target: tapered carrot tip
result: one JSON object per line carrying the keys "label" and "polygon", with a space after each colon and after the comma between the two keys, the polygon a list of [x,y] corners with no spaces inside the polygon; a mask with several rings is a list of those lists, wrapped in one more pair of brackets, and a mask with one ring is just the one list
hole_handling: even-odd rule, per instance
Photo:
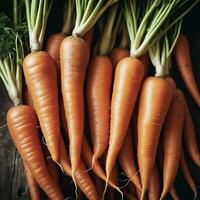
{"label": "tapered carrot tip", "polygon": [[142,190],[140,200],[145,200],[145,198],[147,190],[146,188],[142,188]]}
{"label": "tapered carrot tip", "polygon": [[163,191],[161,195],[160,200],[164,200],[167,193],[166,191]]}

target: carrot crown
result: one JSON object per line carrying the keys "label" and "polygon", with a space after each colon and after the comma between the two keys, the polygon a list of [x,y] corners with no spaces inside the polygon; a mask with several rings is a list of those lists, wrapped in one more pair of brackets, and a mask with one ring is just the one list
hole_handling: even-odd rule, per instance
{"label": "carrot crown", "polygon": [[75,14],[75,1],[73,0],[67,0],[65,1],[64,10],[65,10],[63,18],[63,22],[62,33],[68,35],[70,35],[72,31],[74,23],[76,22],[74,22]]}
{"label": "carrot crown", "polygon": [[13,30],[10,28],[0,26],[0,53],[1,51],[0,58],[0,77],[4,84],[12,101],[13,101],[14,105],[18,105],[18,104],[22,103],[22,61],[24,57],[24,51],[22,41],[18,33],[17,33]]}
{"label": "carrot crown", "polygon": [[[146,0],[146,2],[141,3],[138,1],[126,0],[128,1],[124,1],[124,14],[126,21],[128,29],[129,36],[131,41],[131,56],[138,57],[146,53],[151,46],[159,39],[178,21],[197,3],[200,1],[198,0],[192,0],[194,1],[186,0],[162,0],[164,1],[156,0]],[[170,22],[167,27],[166,25],[170,18]],[[137,8],[136,10],[136,5],[138,2]]]}
{"label": "carrot crown", "polygon": [[182,23],[182,19],[181,19],[159,40],[149,49],[149,52],[150,58],[152,62],[156,69],[156,76],[159,77],[165,77],[170,75],[171,61],[171,52],[172,52],[177,40],[180,33]]}
{"label": "carrot crown", "polygon": [[156,76],[161,77],[165,77],[170,75],[171,61],[171,54],[173,50],[177,40],[180,33],[182,23],[182,19],[191,9],[198,1],[199,0],[191,2],[190,2],[186,0],[181,2],[177,0],[175,6],[174,4],[174,9],[169,16],[169,18],[165,23],[161,32],[160,30],[158,35],[157,40],[149,49],[149,54],[152,62],[156,69]]}
{"label": "carrot crown", "polygon": [[77,13],[75,25],[72,35],[74,36],[83,37],[94,25],[97,21],[107,9],[109,7],[113,4],[117,2],[119,0],[101,0],[97,1],[91,0],[76,0],[76,13]]}
{"label": "carrot crown", "polygon": [[53,0],[25,0],[26,11],[27,21],[28,22],[29,38],[30,48],[32,52],[41,50],[43,42],[46,26],[48,17],[52,6]]}
{"label": "carrot crown", "polygon": [[[12,101],[13,101],[14,105],[22,104],[22,64],[24,57],[24,46],[27,36],[27,26],[25,22],[24,23],[25,17],[22,12],[23,8],[23,0],[13,0],[13,13],[6,13],[11,17],[9,18],[4,14],[0,14],[0,77],[4,84]],[[13,20],[9,19],[13,16]]]}

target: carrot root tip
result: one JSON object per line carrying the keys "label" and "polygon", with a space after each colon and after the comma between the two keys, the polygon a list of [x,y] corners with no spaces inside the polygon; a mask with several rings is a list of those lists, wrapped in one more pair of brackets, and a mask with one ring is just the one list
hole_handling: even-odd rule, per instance
{"label": "carrot root tip", "polygon": [[146,188],[142,188],[142,190],[140,200],[144,200],[146,195],[147,189]]}
{"label": "carrot root tip", "polygon": [[72,179],[74,183],[75,189],[75,199],[79,198],[78,197],[78,190],[76,182],[74,175],[72,175]]}
{"label": "carrot root tip", "polygon": [[103,194],[102,196],[102,200],[106,199],[105,198],[106,193],[108,186],[109,179],[110,175],[107,175],[106,180],[106,182]]}

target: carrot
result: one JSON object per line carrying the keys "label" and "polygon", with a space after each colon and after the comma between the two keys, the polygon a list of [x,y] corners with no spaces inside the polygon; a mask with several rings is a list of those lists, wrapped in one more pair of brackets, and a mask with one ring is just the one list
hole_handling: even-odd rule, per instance
{"label": "carrot", "polygon": [[60,46],[62,42],[66,36],[63,34],[54,34],[52,35],[48,38],[46,46],[46,50],[50,55],[54,61],[55,62],[57,74],[58,80],[59,82],[61,73],[60,66]]}
{"label": "carrot", "polygon": [[73,0],[69,0],[62,4],[64,4],[63,20],[62,29],[60,33],[55,33],[50,36],[47,41],[46,48],[46,50],[50,55],[53,59],[56,65],[58,81],[59,84],[60,82],[61,71],[60,68],[60,47],[62,42],[66,36],[71,34],[73,26],[74,19],[75,13],[75,3]]}
{"label": "carrot", "polygon": [[185,106],[185,115],[184,120],[183,135],[184,143],[189,154],[191,158],[196,165],[200,167],[200,154],[198,148],[197,142],[196,139],[194,127],[190,113],[189,108],[188,108],[186,100],[184,98]]}
{"label": "carrot", "polygon": [[185,158],[183,148],[182,146],[182,149],[179,167],[180,167],[180,171],[181,169],[183,176],[184,174],[184,177],[188,183],[194,194],[194,199],[198,198],[197,197],[197,192],[196,185],[192,177],[186,161]]}
{"label": "carrot", "polygon": [[56,71],[55,66],[51,57],[47,52],[39,51],[41,52],[35,52],[28,55],[24,60],[23,67],[27,85],[31,95],[33,102],[35,111],[36,111],[40,124],[48,149],[51,154],[53,160],[57,162],[59,155],[59,149],[60,127],[59,120],[58,97],[58,91],[57,84]]}
{"label": "carrot", "polygon": [[117,1],[111,0],[101,2],[100,4],[96,2],[82,3],[82,0],[77,0],[76,3],[76,11],[77,9],[75,26],[72,32],[72,36],[70,36],[64,39],[61,45],[60,51],[61,71],[61,83],[65,113],[67,121],[68,127],[69,136],[70,154],[70,158],[72,170],[72,177],[74,177],[75,172],[78,167],[79,162],[81,154],[82,139],[83,135],[84,121],[84,105],[83,90],[85,78],[86,69],[89,61],[90,51],[88,44],[81,38],[90,30],[106,10],[109,7]]}
{"label": "carrot", "polygon": [[49,174],[50,174],[54,181],[57,185],[60,185],[59,180],[59,175],[57,170],[56,165],[52,160],[50,156],[50,154],[46,146],[43,145],[43,147],[44,155],[46,159],[46,163],[48,170]]}
{"label": "carrot", "polygon": [[20,105],[12,108],[8,111],[7,115],[7,119],[9,131],[12,138],[23,160],[28,166],[37,182],[40,186],[43,189],[50,199],[64,199],[62,194],[59,188],[53,180],[49,174],[45,163],[39,137],[37,127],[36,129],[37,123],[37,118],[35,113],[33,109],[28,106]]}
{"label": "carrot", "polygon": [[137,188],[137,189],[141,190],[142,186],[141,185],[140,177],[138,171],[134,158],[134,154],[133,139],[131,135],[131,130],[129,129],[126,136],[125,137],[124,142],[119,153],[118,157],[119,163],[122,169],[128,177],[133,183]]}
{"label": "carrot", "polygon": [[87,32],[84,37],[85,38],[83,38],[88,45],[90,47],[91,47],[92,41],[93,40],[94,28],[93,28]]}
{"label": "carrot", "polygon": [[[92,164],[92,152],[87,140],[86,136],[83,137],[83,138],[82,155],[83,159],[86,163],[89,168]],[[106,175],[103,170],[98,160],[94,163],[93,168],[93,172],[100,178],[104,181],[106,181]],[[111,187],[115,189],[121,194],[121,192],[119,188],[110,180],[109,179],[108,183]]]}
{"label": "carrot", "polygon": [[183,80],[188,90],[199,107],[200,105],[200,93],[197,85],[195,80],[194,73],[192,67],[192,63],[190,53],[189,44],[188,40],[184,34],[180,34],[180,35],[177,41],[174,51],[174,53],[177,65]]}
{"label": "carrot", "polygon": [[128,129],[129,122],[133,111],[142,81],[144,73],[144,68],[142,63],[137,59],[131,58],[133,57],[129,57],[121,60],[117,66],[115,74],[114,86],[113,91],[111,105],[111,112],[110,133],[109,146],[106,161],[106,170],[107,180],[108,180],[111,172],[116,160],[118,154],[123,143],[124,138]]}
{"label": "carrot", "polygon": [[166,115],[173,95],[173,89],[166,79],[155,77],[149,77],[145,79],[143,84],[140,98],[139,102],[138,121],[138,157],[139,167],[142,184],[142,196],[143,198],[149,187],[151,175],[153,168],[156,155],[157,148],[161,129]]}
{"label": "carrot", "polygon": [[151,173],[150,187],[149,185],[148,199],[151,200],[158,200],[160,195],[160,184],[159,173],[156,165],[155,163],[152,174]]}
{"label": "carrot", "polygon": [[88,70],[86,85],[87,85],[86,94],[87,98],[88,116],[89,123],[90,133],[92,140],[93,148],[93,152],[92,167],[97,159],[101,157],[104,153],[108,147],[109,135],[110,108],[110,99],[112,76],[112,64],[109,58],[110,57],[98,55],[93,58],[90,66]]}
{"label": "carrot", "polygon": [[178,89],[177,88],[174,92],[173,96],[163,127],[163,148],[164,152],[163,171],[163,190],[160,199],[164,199],[167,193],[170,189],[172,186],[176,176],[178,169],[180,159],[181,155],[182,135],[183,124],[184,120],[184,98],[182,92]]}
{"label": "carrot", "polygon": [[115,48],[111,53],[110,57],[112,62],[113,67],[113,71],[115,72],[117,64],[123,59],[123,58],[128,57],[130,56],[130,52],[126,49],[120,48]]}
{"label": "carrot", "polygon": [[173,185],[169,191],[170,194],[173,199],[174,200],[179,200],[180,199],[176,191],[174,186]]}
{"label": "carrot", "polygon": [[97,200],[99,199],[97,191],[95,186],[91,178],[87,172],[86,172],[87,170],[83,162],[80,162],[78,167],[75,173],[75,179],[77,183],[77,184],[81,190],[86,196],[89,200]]}
{"label": "carrot", "polygon": [[[89,199],[98,199],[98,196],[96,188],[92,180],[87,171],[87,169],[83,161],[81,159],[78,166],[78,167],[74,175],[75,180],[77,184],[81,190],[87,197]],[[62,169],[67,175],[72,176],[72,173],[71,166],[68,159],[68,154],[64,143],[63,140],[61,140],[60,145],[60,154],[59,163]]]}
{"label": "carrot", "polygon": [[83,90],[85,75],[86,68],[88,64],[89,58],[89,48],[87,44],[83,39],[70,36],[64,39],[61,45],[60,53],[61,65],[61,83],[65,113],[67,121],[69,135],[70,149],[70,158],[72,166],[72,174],[74,174],[78,166],[80,158],[83,132],[84,122],[84,109]]}
{"label": "carrot", "polygon": [[23,162],[25,175],[26,175],[26,178],[30,193],[31,197],[32,200],[39,200],[41,199],[40,190],[39,186],[32,173],[25,162]]}
{"label": "carrot", "polygon": [[[118,169],[116,164],[113,169],[111,174],[110,179],[115,185],[118,185]],[[115,190],[112,189],[114,188],[110,188],[109,191],[109,198],[110,200],[114,200],[116,197]]]}

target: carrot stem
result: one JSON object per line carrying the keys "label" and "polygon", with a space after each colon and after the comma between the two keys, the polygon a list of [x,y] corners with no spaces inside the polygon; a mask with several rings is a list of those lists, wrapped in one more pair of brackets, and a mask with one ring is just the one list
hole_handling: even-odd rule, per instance
{"label": "carrot stem", "polygon": [[32,52],[41,50],[43,42],[46,25],[50,10],[52,6],[53,0],[25,0],[26,12],[28,25],[29,33],[30,48]]}

